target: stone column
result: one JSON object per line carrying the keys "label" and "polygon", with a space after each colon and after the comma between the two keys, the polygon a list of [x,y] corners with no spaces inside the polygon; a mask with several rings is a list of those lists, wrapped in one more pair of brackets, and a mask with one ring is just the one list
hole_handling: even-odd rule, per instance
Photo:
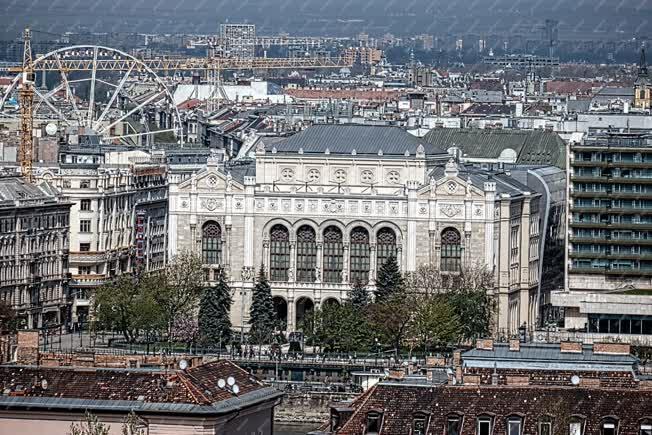
{"label": "stone column", "polygon": [[370,282],[376,279],[378,266],[377,263],[377,255],[376,251],[377,247],[376,243],[370,243],[370,268],[368,280]]}
{"label": "stone column", "polygon": [[290,264],[287,275],[288,282],[295,282],[296,272],[296,241],[292,239],[289,243],[290,253]]}
{"label": "stone column", "polygon": [[396,254],[398,266],[400,271],[403,272],[404,268],[403,252],[403,248],[402,244],[398,244],[397,247],[397,256]]}
{"label": "stone column", "polygon": [[350,273],[349,249],[349,244],[350,243],[346,242],[343,245],[343,259],[342,280],[342,284],[348,284]]}
{"label": "stone column", "polygon": [[498,299],[498,325],[499,330],[508,330],[509,326],[508,308],[509,296],[510,250],[510,196],[507,194],[501,194],[500,209],[500,222],[499,237],[497,269]]}
{"label": "stone column", "polygon": [[265,269],[265,271],[268,277],[269,277],[269,270],[267,270],[269,265],[270,245],[270,241],[268,240],[264,240],[263,243],[263,255],[261,261],[261,263]]}
{"label": "stone column", "polygon": [[231,255],[231,249],[232,243],[231,239],[232,231],[232,227],[229,223],[229,225],[225,225],[225,230],[224,247],[225,245],[224,252],[224,263],[225,271],[229,271],[230,275]]}
{"label": "stone column", "polygon": [[417,191],[420,186],[420,183],[416,181],[408,181],[407,184],[408,208],[406,244],[407,254],[405,260],[405,270],[410,271],[416,270],[417,244],[417,229],[416,225],[417,209]]}
{"label": "stone column", "polygon": [[529,268],[530,254],[529,250],[530,246],[530,201],[529,192],[524,192],[525,197],[523,201],[520,226],[519,255],[520,278],[519,311],[519,325],[516,325],[517,328],[529,320],[529,279]]}
{"label": "stone column", "polygon": [[293,293],[288,297],[287,304],[287,332],[291,332],[296,331],[296,307]]}
{"label": "stone column", "polygon": [[315,283],[321,283],[323,278],[322,276],[323,270],[323,244],[321,241],[317,241],[316,246],[317,250],[316,251],[316,262],[315,279]]}

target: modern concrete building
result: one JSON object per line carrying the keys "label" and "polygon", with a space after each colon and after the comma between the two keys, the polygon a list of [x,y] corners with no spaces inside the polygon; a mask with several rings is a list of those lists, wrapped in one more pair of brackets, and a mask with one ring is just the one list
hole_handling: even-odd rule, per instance
{"label": "modern concrete building", "polygon": [[606,335],[626,340],[635,339],[649,341],[652,335],[652,195],[652,135],[641,133],[616,133],[606,131],[589,136],[582,143],[571,144],[570,226],[568,249],[568,281],[565,291],[553,292],[552,305],[565,308],[565,329]]}
{"label": "modern concrete building", "polygon": [[499,305],[498,326],[502,331],[514,333],[522,323],[533,325],[537,319],[540,248],[540,222],[539,195],[507,174],[458,165],[442,150],[395,127],[378,127],[354,125],[318,125],[266,146],[261,141],[255,151],[255,159],[243,159],[225,167],[215,158],[188,178],[182,173],[170,172],[170,190],[169,255],[188,249],[202,255],[207,269],[226,268],[235,292],[232,319],[234,326],[246,325],[256,269],[263,265],[270,278],[278,316],[287,322],[288,331],[296,330],[306,312],[325,303],[339,303],[346,299],[353,280],[360,279],[373,286],[377,271],[389,256],[396,256],[403,271],[409,272],[424,264],[431,264],[448,273],[456,273],[463,267],[484,266],[496,276],[495,294]]}
{"label": "modern concrete building", "polygon": [[64,200],[59,192],[50,183],[44,182],[35,185],[27,183],[19,177],[0,177],[0,298],[13,307],[25,327],[36,328],[48,324],[67,324],[70,320],[68,301],[68,274],[69,220],[71,203]]}

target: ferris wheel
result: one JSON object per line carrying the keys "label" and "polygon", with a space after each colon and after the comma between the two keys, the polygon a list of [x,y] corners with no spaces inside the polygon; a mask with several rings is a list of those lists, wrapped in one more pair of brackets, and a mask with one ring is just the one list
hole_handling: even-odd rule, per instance
{"label": "ferris wheel", "polygon": [[[101,143],[139,145],[176,142],[183,143],[183,131],[181,119],[173,97],[163,79],[151,68],[136,57],[114,48],[92,45],[78,45],[58,49],[36,58],[33,62],[34,77],[28,80],[34,80],[33,129],[48,126],[47,133],[60,132],[98,136]],[[18,73],[0,99],[0,113],[5,117],[20,119],[20,99],[18,95],[23,75]]]}

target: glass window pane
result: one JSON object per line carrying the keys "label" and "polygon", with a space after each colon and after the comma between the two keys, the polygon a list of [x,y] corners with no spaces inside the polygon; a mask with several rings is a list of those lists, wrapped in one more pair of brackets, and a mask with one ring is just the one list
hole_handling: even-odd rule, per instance
{"label": "glass window pane", "polygon": [[297,264],[297,281],[302,282],[315,282],[315,271],[317,263],[316,261],[317,257],[316,235],[313,229],[308,226],[302,226],[297,232],[297,244],[296,248]]}
{"label": "glass window pane", "polygon": [[447,422],[447,434],[445,435],[459,435],[460,433],[460,428],[461,422],[460,418],[456,417],[452,417],[454,418],[449,418]]}
{"label": "glass window pane", "polygon": [[441,235],[441,256],[440,267],[442,271],[457,272],[461,270],[461,239],[460,234],[455,228],[448,228],[443,231]]}
{"label": "glass window pane", "polygon": [[370,257],[369,234],[365,228],[357,227],[351,232],[350,249],[350,278],[351,282],[360,281],[364,283],[368,282],[370,266]]}
{"label": "glass window pane", "polygon": [[338,227],[331,226],[325,229],[323,236],[323,282],[338,283],[342,281],[343,259],[343,243],[342,234]]}
{"label": "glass window pane", "polygon": [[571,422],[569,426],[569,435],[582,435],[582,423],[580,422]]}
{"label": "glass window pane", "polygon": [[509,420],[508,425],[508,435],[520,435],[521,427],[521,421],[519,420]]}
{"label": "glass window pane", "polygon": [[281,225],[276,225],[271,229],[270,236],[270,279],[273,281],[287,281],[290,262],[289,235],[288,229]]}

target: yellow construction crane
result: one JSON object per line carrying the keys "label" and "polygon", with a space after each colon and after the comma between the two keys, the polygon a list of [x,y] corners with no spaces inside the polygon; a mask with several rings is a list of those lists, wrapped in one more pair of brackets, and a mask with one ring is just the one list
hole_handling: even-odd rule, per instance
{"label": "yellow construction crane", "polygon": [[31,34],[28,27],[23,33],[24,47],[22,70],[21,85],[19,93],[21,118],[21,134],[20,141],[19,158],[21,166],[21,174],[26,178],[28,182],[32,181],[33,141],[33,110],[34,84],[35,76],[31,48]]}
{"label": "yellow construction crane", "polygon": [[[217,97],[225,92],[221,88],[219,75],[225,70],[305,69],[336,68],[350,67],[351,63],[347,59],[322,56],[307,58],[256,58],[220,57],[212,50],[206,58],[196,57],[191,58],[168,56],[140,59],[125,54],[108,57],[102,56],[102,52],[116,50],[98,46],[73,46],[60,49],[33,60],[31,46],[31,30],[26,28],[23,34],[24,46],[23,62],[21,66],[0,68],[0,73],[16,73],[19,86],[19,91],[21,124],[19,157],[22,174],[28,182],[32,182],[34,97],[37,93],[42,100],[52,94],[41,95],[35,86],[35,74],[37,70],[45,73],[49,71],[59,71],[66,88],[70,91],[69,81],[65,78],[69,72],[84,71],[91,72],[94,80],[96,72],[103,71],[153,72],[158,71],[206,71],[211,85],[215,87],[209,98],[208,107],[215,110]],[[94,103],[92,94],[87,116],[92,116]],[[46,101],[47,105],[60,116],[64,116],[59,110]],[[84,52],[90,52],[92,56],[84,58]],[[131,115],[133,110],[121,118]],[[125,84],[121,83],[119,89]]]}

